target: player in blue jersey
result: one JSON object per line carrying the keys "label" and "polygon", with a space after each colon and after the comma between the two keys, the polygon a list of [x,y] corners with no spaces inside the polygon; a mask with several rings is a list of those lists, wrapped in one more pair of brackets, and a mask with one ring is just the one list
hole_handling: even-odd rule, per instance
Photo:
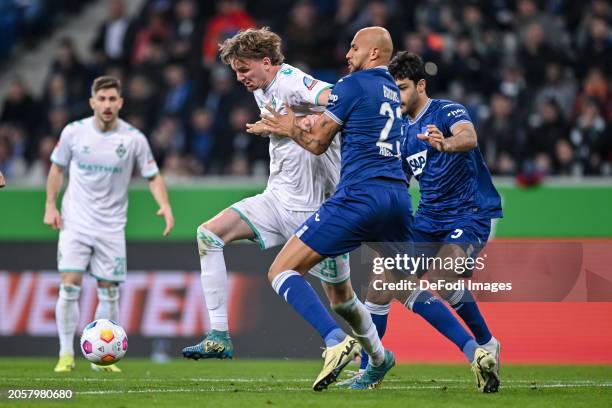
{"label": "player in blue jersey", "polygon": [[[477,144],[477,135],[466,108],[460,104],[447,100],[431,99],[427,96],[425,74],[421,57],[407,52],[399,52],[392,60],[389,68],[400,90],[402,113],[405,117],[402,151],[403,164],[408,177],[415,177],[419,182],[421,197],[415,219],[413,234],[416,244],[416,255],[435,256],[441,259],[475,259],[488,240],[492,218],[502,218],[501,201]],[[499,366],[500,344],[491,334],[469,289],[441,290],[437,292],[451,306],[467,325],[480,347],[490,353],[496,362],[493,375],[479,365],[473,365],[479,388],[482,392],[496,392],[499,384],[498,372]],[[457,281],[458,277],[469,276],[473,270],[461,267],[465,270],[448,270],[432,268],[428,271],[420,271],[419,275],[426,273],[430,281],[444,280],[448,282]],[[385,333],[388,306],[366,301],[380,334]]]}
{"label": "player in blue jersey", "polygon": [[[287,115],[281,115],[270,108],[272,116],[264,116],[261,121],[268,132],[289,137],[310,152],[319,155],[325,152],[338,132],[342,129],[341,162],[340,180],[334,195],[325,202],[318,211],[303,224],[280,252],[270,268],[269,275],[276,292],[295,308],[304,308],[316,295],[308,289],[302,275],[321,260],[349,252],[360,246],[362,242],[403,242],[409,240],[412,220],[410,199],[399,156],[401,124],[399,92],[387,68],[392,52],[392,43],[389,33],[382,27],[369,27],[359,31],[353,39],[347,58],[350,74],[340,80],[333,88],[326,110],[308,133],[298,127],[292,109],[286,106]],[[395,363],[394,355],[383,347],[367,309],[357,298],[348,280],[344,299],[331,307],[347,321],[371,359],[362,379],[352,385],[354,389],[375,388]]]}

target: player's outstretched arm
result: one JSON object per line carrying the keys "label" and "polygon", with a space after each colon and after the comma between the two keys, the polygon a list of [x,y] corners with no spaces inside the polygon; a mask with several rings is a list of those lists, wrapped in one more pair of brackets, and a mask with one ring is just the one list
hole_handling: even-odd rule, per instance
{"label": "player's outstretched arm", "polygon": [[289,137],[305,149],[314,154],[319,155],[323,154],[331,144],[336,133],[340,131],[341,126],[332,120],[324,114],[315,122],[310,131],[303,130],[298,124],[294,113],[287,103],[285,106],[287,114],[283,115],[277,112],[270,106],[265,106],[271,115],[262,115],[261,121],[269,132],[282,136]]}
{"label": "player's outstretched arm", "polygon": [[63,184],[64,174],[64,170],[59,165],[52,163],[49,171],[46,188],[46,197],[44,218],[43,223],[54,229],[59,229],[61,224],[61,217],[56,205],[57,198],[60,190]]}
{"label": "player's outstretched arm", "polygon": [[166,185],[161,175],[157,173],[153,178],[149,180],[149,188],[155,200],[159,206],[159,210],[157,211],[156,215],[164,217],[165,223],[165,227],[163,232],[163,236],[167,236],[173,228],[174,224],[174,219],[169,201]]}
{"label": "player's outstretched arm", "polygon": [[6,184],[6,182],[4,176],[0,170],[0,188],[4,187]]}
{"label": "player's outstretched arm", "polygon": [[455,124],[452,128],[452,136],[445,138],[439,129],[434,125],[427,125],[427,134],[418,134],[417,137],[421,140],[427,141],[430,145],[439,151],[444,152],[467,152],[477,147],[477,136],[474,127],[471,123],[464,122]]}

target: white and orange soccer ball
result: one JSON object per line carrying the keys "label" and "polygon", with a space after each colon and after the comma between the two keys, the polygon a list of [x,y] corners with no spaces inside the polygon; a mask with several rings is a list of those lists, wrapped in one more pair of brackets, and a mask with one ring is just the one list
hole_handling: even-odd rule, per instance
{"label": "white and orange soccer ball", "polygon": [[81,350],[85,358],[91,362],[98,365],[105,366],[115,363],[120,360],[125,356],[128,345],[128,338],[123,328],[111,320],[103,319],[99,319],[89,323],[84,329],[80,341]]}

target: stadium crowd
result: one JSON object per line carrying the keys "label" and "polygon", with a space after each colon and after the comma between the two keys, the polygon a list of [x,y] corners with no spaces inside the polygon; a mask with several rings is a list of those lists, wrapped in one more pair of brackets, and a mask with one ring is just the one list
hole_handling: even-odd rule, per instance
{"label": "stadium crowd", "polygon": [[49,165],[49,156],[63,127],[72,120],[91,115],[87,100],[90,85],[94,77],[106,73],[120,77],[124,86],[125,105],[121,116],[146,134],[160,166],[171,181],[194,175],[265,175],[268,171],[268,140],[246,134],[244,123],[256,120],[259,113],[252,96],[235,79],[233,72],[217,60],[217,43],[244,28],[267,25],[283,37],[286,61],[332,83],[347,73],[345,54],[356,30],[373,24],[388,28],[396,48],[417,52],[426,62],[429,95],[457,100],[467,107],[477,127],[480,147],[493,174],[537,178],[548,175],[612,175],[612,6],[607,0],[495,0],[476,0],[403,2],[395,0],[276,0],[199,2],[194,0],[147,0],[136,19],[126,18],[122,0],[108,0],[108,19],[99,27],[89,55],[77,55],[72,38],[62,38],[55,51],[41,98],[35,98],[22,79],[14,77],[0,112],[0,169],[10,181],[38,184],[44,182]]}

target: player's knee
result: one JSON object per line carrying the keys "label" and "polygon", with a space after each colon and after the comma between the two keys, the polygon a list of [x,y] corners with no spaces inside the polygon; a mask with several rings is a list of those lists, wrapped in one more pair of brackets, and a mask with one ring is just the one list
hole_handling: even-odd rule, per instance
{"label": "player's knee", "polygon": [[59,290],[59,298],[64,300],[75,301],[79,299],[81,290],[80,286],[66,283],[61,283]]}
{"label": "player's knee", "polygon": [[224,241],[209,229],[207,223],[204,223],[197,228],[197,239],[198,249],[200,256],[204,256],[207,252],[222,251],[225,244]]}
{"label": "player's knee", "polygon": [[119,298],[119,288],[116,284],[112,286],[98,287],[97,290],[98,298],[99,300],[110,301],[117,301]]}

